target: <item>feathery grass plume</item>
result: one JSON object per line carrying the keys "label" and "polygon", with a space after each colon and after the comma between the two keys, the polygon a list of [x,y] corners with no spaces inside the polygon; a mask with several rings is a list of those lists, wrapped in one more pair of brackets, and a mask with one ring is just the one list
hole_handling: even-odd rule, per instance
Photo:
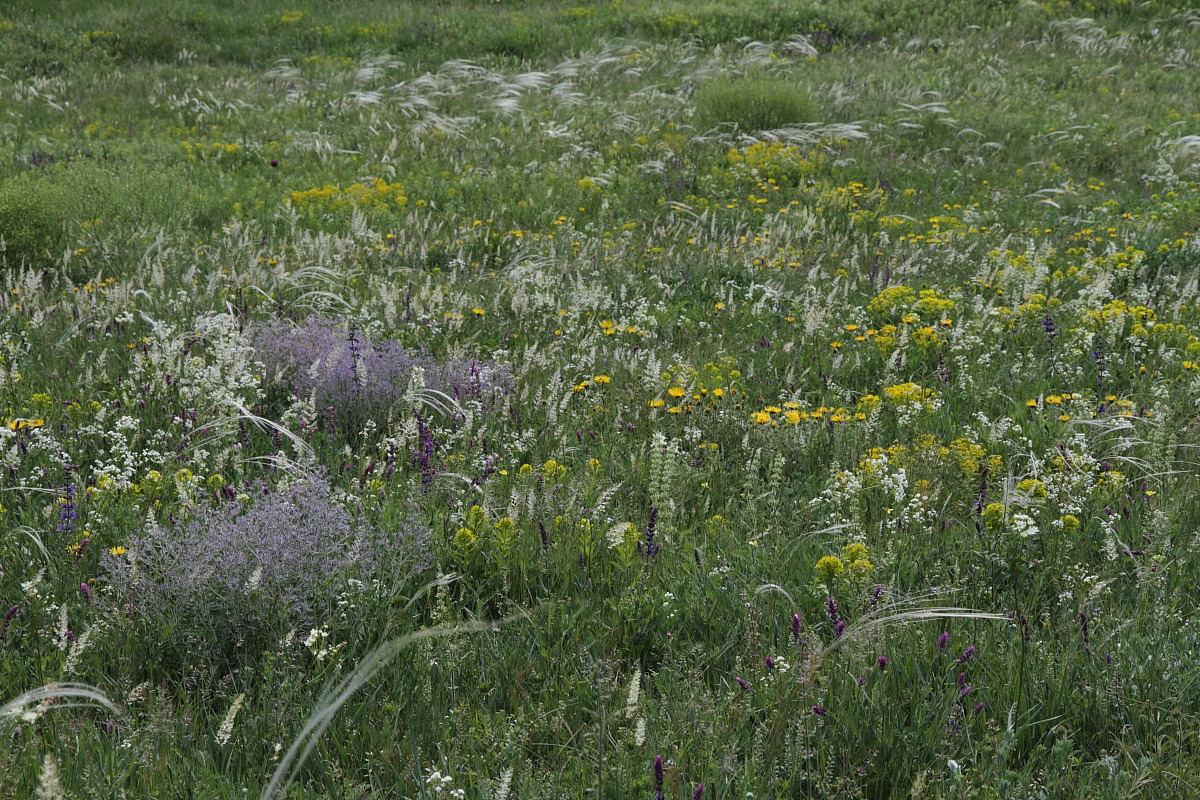
{"label": "feathery grass plume", "polygon": [[119,716],[124,717],[124,711],[112,702],[103,692],[87,684],[66,682],[56,682],[47,684],[25,692],[0,706],[0,717],[11,716],[25,716],[30,714],[33,706],[40,705],[46,708],[60,709],[71,708],[107,708]]}
{"label": "feathery grass plume", "polygon": [[[407,645],[421,640],[489,630],[516,620],[527,618],[529,614],[519,613],[496,621],[478,621],[457,625],[426,628],[413,633],[387,640],[363,657],[353,671],[327,690],[279,763],[263,793],[262,800],[274,800],[285,797],[300,767],[310,755],[335,715],[354,693],[383,668]],[[432,587],[444,585],[454,580],[454,576],[445,576],[437,581],[430,583],[410,600],[408,607]]]}

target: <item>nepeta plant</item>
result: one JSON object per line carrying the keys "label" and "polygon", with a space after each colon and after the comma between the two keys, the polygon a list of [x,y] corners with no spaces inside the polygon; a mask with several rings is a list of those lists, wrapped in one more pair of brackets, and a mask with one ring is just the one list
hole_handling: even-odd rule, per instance
{"label": "nepeta plant", "polygon": [[427,567],[429,558],[429,530],[411,518],[394,529],[378,530],[357,523],[333,497],[327,477],[317,473],[283,491],[261,496],[250,505],[227,503],[198,509],[191,519],[173,528],[156,525],[133,539],[124,554],[105,554],[101,562],[107,579],[127,611],[141,617],[176,622],[202,641],[205,628],[217,634],[208,641],[223,644],[274,628],[299,626],[330,612],[338,594],[350,577],[362,583],[384,572],[390,576],[415,574]]}
{"label": "nepeta plant", "polygon": [[490,391],[506,389],[511,379],[507,368],[496,363],[471,359],[438,361],[425,353],[410,351],[394,340],[370,341],[355,325],[345,326],[313,316],[298,327],[280,319],[258,327],[253,337],[257,354],[266,367],[268,380],[283,383],[304,394],[314,391],[321,406],[340,408],[384,408],[394,405],[404,397],[415,375],[420,377],[421,387],[441,392],[456,400],[484,398]]}

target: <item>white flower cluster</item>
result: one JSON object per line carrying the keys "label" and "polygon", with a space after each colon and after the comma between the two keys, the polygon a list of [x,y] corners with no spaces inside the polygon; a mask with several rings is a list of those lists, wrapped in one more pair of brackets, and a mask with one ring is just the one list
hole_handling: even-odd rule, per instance
{"label": "white flower cluster", "polygon": [[460,788],[452,788],[453,777],[448,774],[443,775],[440,771],[434,770],[426,779],[425,784],[435,795],[440,796],[444,794],[449,798],[453,798],[457,800],[465,797],[465,791]]}

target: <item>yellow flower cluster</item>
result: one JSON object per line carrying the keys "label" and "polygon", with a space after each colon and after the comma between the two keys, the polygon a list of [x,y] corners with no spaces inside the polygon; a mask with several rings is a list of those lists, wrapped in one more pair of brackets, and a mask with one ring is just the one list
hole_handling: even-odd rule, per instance
{"label": "yellow flower cluster", "polygon": [[326,185],[322,187],[301,191],[293,191],[290,196],[290,202],[295,206],[301,208],[313,207],[328,210],[336,210],[348,208],[375,208],[379,209],[402,208],[408,204],[408,198],[404,195],[400,183],[390,184],[382,179],[375,178],[368,184],[356,183],[344,188],[336,185]]}

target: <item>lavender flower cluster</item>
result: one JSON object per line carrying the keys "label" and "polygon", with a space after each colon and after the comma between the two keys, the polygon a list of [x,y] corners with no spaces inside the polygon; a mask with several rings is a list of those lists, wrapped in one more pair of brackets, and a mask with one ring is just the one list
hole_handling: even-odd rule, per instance
{"label": "lavender flower cluster", "polygon": [[107,579],[128,611],[185,622],[201,618],[230,632],[280,621],[295,627],[330,611],[338,590],[347,577],[366,582],[386,567],[389,576],[422,571],[430,563],[430,533],[427,527],[411,518],[386,533],[355,524],[346,510],[332,498],[331,486],[323,474],[316,474],[286,490],[258,497],[251,506],[233,502],[198,509],[193,518],[173,528],[155,526],[133,539],[123,554],[106,553],[101,560]]}
{"label": "lavender flower cluster", "polygon": [[371,341],[354,324],[343,325],[313,316],[298,326],[281,319],[258,327],[253,336],[255,350],[266,368],[268,380],[285,382],[299,393],[307,394],[315,390],[321,406],[383,408],[395,404],[408,390],[411,376],[416,369],[423,371],[424,387],[441,392],[455,399],[484,399],[493,391],[507,389],[512,380],[507,368],[493,362],[472,359],[438,361],[426,353],[413,351],[392,340]]}

